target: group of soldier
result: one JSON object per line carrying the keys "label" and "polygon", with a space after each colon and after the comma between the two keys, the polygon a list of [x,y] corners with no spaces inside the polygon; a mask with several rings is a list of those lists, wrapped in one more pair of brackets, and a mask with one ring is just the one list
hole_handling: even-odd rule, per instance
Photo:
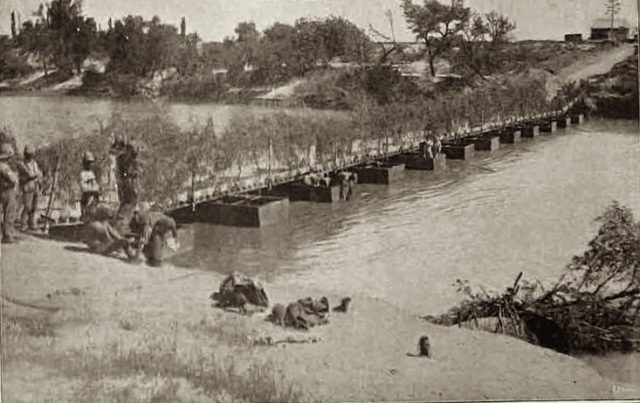
{"label": "group of soldier", "polygon": [[36,230],[36,214],[42,179],[42,173],[34,157],[35,151],[33,147],[28,145],[24,148],[23,159],[16,164],[17,170],[9,162],[16,156],[12,143],[5,143],[0,145],[0,209],[2,213],[2,243],[13,243],[17,241],[14,233],[15,219],[14,215],[21,203],[22,210],[20,223],[22,230]]}
{"label": "group of soldier", "polygon": [[442,152],[442,141],[444,136],[440,135],[430,135],[426,137],[425,142],[420,143],[420,153],[423,158],[428,158],[432,159],[438,155]]}
{"label": "group of soldier", "polygon": [[308,186],[329,188],[338,185],[340,186],[340,197],[344,200],[350,200],[353,194],[354,189],[354,185],[357,181],[357,175],[351,172],[340,170],[334,174],[322,173],[310,173],[305,175],[302,179],[302,183]]}
{"label": "group of soldier", "polygon": [[[110,152],[115,158],[117,186],[119,203],[117,210],[111,209],[102,199],[102,190],[95,171],[95,157],[90,151],[84,152],[79,179],[81,218],[83,222],[82,240],[93,252],[109,255],[122,251],[131,262],[139,262],[144,254],[149,265],[161,265],[164,247],[177,248],[177,232],[175,220],[161,213],[152,211],[147,205],[139,201],[139,164],[138,157],[140,147],[125,137],[119,136],[114,139]],[[22,160],[15,164],[9,163],[14,157],[14,149],[11,143],[0,144],[0,211],[2,215],[2,243],[13,243],[17,241],[14,233],[15,219],[14,215],[18,208],[18,199],[22,200],[21,227],[24,231],[37,230],[36,214],[38,207],[38,198],[41,193],[43,173],[34,158],[35,150],[30,144],[25,147]]]}

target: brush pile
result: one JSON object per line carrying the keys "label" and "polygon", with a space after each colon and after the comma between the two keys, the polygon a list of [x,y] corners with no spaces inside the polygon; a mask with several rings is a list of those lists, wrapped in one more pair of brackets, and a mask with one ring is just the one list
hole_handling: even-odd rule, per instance
{"label": "brush pile", "polygon": [[596,236],[589,242],[587,251],[573,259],[567,266],[564,275],[548,290],[539,282],[522,281],[522,272],[518,276],[513,286],[500,293],[489,293],[483,289],[479,292],[474,292],[466,281],[457,280],[458,291],[465,294],[465,300],[445,314],[435,317],[429,316],[424,319],[439,324],[482,328],[495,332],[508,334],[561,352],[575,354],[585,352],[603,353],[609,351],[640,351],[640,222],[635,222],[630,210],[615,202],[596,220],[602,224]]}

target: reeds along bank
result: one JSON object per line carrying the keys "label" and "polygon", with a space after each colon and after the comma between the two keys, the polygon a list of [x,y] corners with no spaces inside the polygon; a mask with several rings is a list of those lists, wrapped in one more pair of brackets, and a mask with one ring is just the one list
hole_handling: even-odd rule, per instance
{"label": "reeds along bank", "polygon": [[483,126],[530,116],[539,112],[555,110],[565,106],[576,90],[572,87],[565,88],[552,100],[545,91],[545,82],[541,79],[510,80],[460,92],[452,92],[410,101],[389,104],[363,103],[357,110],[327,114],[304,113],[288,110],[275,110],[271,114],[259,116],[244,113],[233,117],[223,133],[215,133],[213,122],[197,123],[186,129],[178,126],[161,106],[150,115],[139,117],[112,116],[108,124],[89,136],[64,140],[40,150],[37,157],[50,182],[58,160],[57,189],[61,200],[76,200],[79,194],[77,181],[82,153],[89,149],[98,157],[97,172],[104,179],[110,163],[108,156],[114,134],[124,135],[142,145],[140,181],[143,199],[153,201],[164,206],[172,205],[194,188],[221,192],[260,187],[269,174],[282,173],[289,175],[316,169],[333,169],[357,158],[382,155],[400,147],[416,146],[425,129],[437,133],[464,133],[471,127]]}

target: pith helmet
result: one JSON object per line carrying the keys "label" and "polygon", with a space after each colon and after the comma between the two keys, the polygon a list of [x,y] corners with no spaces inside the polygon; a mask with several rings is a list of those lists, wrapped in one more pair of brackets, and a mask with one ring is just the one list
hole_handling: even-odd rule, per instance
{"label": "pith helmet", "polygon": [[95,160],[94,156],[93,155],[90,151],[86,151],[84,154],[83,159],[84,162],[94,162]]}
{"label": "pith helmet", "polygon": [[0,160],[5,160],[10,158],[14,155],[14,151],[13,146],[9,143],[3,143],[0,147]]}
{"label": "pith helmet", "polygon": [[35,153],[35,148],[31,145],[26,145],[24,149],[24,155],[28,155],[33,156]]}

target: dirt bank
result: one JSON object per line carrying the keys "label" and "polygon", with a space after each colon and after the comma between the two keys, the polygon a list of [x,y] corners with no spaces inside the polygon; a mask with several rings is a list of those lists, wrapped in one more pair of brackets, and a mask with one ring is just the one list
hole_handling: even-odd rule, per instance
{"label": "dirt bank", "polygon": [[[124,396],[131,401],[227,401],[264,399],[341,401],[350,400],[373,400],[542,399],[638,397],[640,392],[624,385],[614,385],[581,361],[501,335],[431,325],[380,300],[356,299],[351,313],[331,315],[331,324],[306,333],[284,330],[264,321],[265,312],[245,316],[212,308],[208,296],[222,280],[219,274],[164,267],[133,266],[119,260],[88,254],[61,243],[28,238],[16,245],[2,245],[3,335],[3,397],[10,402],[79,401],[114,401]],[[323,291],[306,289],[303,284],[290,284],[276,288],[266,284],[272,302],[285,302],[308,295],[321,296]],[[434,359],[413,358],[406,355],[415,352],[418,337],[427,334],[431,340]],[[316,343],[281,343],[269,346],[256,342],[270,337],[275,341],[291,338],[302,342],[317,338]],[[328,295],[333,302],[341,296]]]}
{"label": "dirt bank", "polygon": [[601,53],[595,53],[585,57],[566,67],[559,71],[557,75],[563,82],[577,82],[595,76],[607,73],[612,70],[615,65],[634,55],[634,45],[625,43],[618,46],[612,47]]}

